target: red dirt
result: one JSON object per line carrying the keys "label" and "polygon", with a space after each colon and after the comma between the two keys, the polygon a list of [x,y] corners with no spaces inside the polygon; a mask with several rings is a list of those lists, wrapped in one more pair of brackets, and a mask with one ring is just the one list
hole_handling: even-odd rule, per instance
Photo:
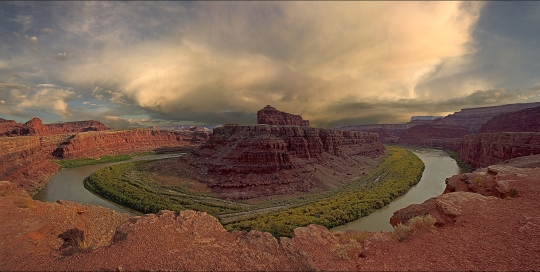
{"label": "red dirt", "polygon": [[[177,214],[167,211],[140,217],[131,217],[102,208],[71,203],[45,203],[31,200],[26,192],[9,182],[1,182],[0,187],[0,266],[3,270],[297,270],[453,270],[540,270],[540,173],[538,169],[540,157],[525,157],[505,164],[478,170],[470,176],[490,175],[500,189],[520,192],[517,196],[503,199],[470,192],[454,192],[438,196],[435,200],[439,206],[439,212],[456,220],[433,230],[418,233],[399,243],[386,233],[374,233],[366,239],[363,232],[332,233],[323,227],[313,225],[295,230],[293,239],[284,238],[276,239],[269,234],[256,231],[246,232],[226,232],[214,217],[202,213],[187,211]],[[74,239],[85,236],[89,243],[89,249],[76,249]],[[485,183],[489,187],[494,183]]]}

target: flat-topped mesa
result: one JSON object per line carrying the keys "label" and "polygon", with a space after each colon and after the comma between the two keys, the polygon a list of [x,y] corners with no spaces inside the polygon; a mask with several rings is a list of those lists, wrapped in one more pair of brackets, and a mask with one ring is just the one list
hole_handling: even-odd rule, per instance
{"label": "flat-topped mesa", "polygon": [[186,175],[207,184],[213,192],[225,198],[234,199],[245,199],[298,192],[317,191],[337,188],[356,176],[360,176],[378,163],[374,160],[384,153],[384,147],[375,133],[355,132],[295,126],[249,125],[226,125],[215,129],[210,139],[204,144],[187,155],[178,159],[178,169],[191,168]]}
{"label": "flat-topped mesa", "polygon": [[447,116],[441,119],[434,121],[434,124],[443,125],[456,125],[465,126],[469,128],[472,132],[472,134],[477,134],[483,124],[484,124],[494,117],[501,114],[513,112],[529,108],[538,107],[540,106],[540,102],[535,103],[525,103],[509,104],[505,105],[488,107],[470,108],[466,108],[454,113]]}
{"label": "flat-topped mesa", "polygon": [[308,120],[303,120],[300,115],[295,115],[280,111],[268,105],[266,107],[258,111],[257,114],[258,124],[279,125],[307,126],[309,127],[310,125]]}
{"label": "flat-topped mesa", "polygon": [[499,115],[494,117],[482,126],[479,133],[515,132],[540,132],[540,107],[536,107],[534,108],[530,108],[514,112]]}
{"label": "flat-topped mesa", "polygon": [[43,124],[39,118],[34,118],[22,125],[10,120],[0,120],[0,136],[42,136],[64,134],[76,133],[90,131],[102,131],[109,130],[109,128],[99,121],[90,120],[86,121],[79,121],[50,124]]}

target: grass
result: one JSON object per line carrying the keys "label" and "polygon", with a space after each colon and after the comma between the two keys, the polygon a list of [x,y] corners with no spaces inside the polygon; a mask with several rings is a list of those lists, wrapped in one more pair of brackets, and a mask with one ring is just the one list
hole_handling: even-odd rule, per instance
{"label": "grass", "polygon": [[427,230],[432,230],[435,228],[434,225],[436,223],[436,219],[431,215],[426,215],[428,216],[420,217],[421,216],[414,217],[409,220],[408,225],[405,225],[400,223],[396,226],[394,228],[393,234],[395,238],[399,241],[403,241],[416,233]]}
{"label": "grass", "polygon": [[278,237],[283,236],[291,237],[294,228],[311,224],[318,224],[327,227],[332,227],[356,220],[388,204],[395,198],[405,193],[420,180],[424,167],[422,161],[413,153],[399,147],[387,146],[385,157],[374,171],[350,182],[339,189],[322,193],[261,202],[250,204],[225,200],[178,186],[163,186],[152,180],[146,170],[148,162],[131,162],[103,168],[95,172],[83,181],[86,188],[114,202],[144,213],[153,213],[163,210],[181,211],[187,209],[206,212],[219,218],[229,218],[224,225],[227,230],[256,230],[267,231]]}
{"label": "grass", "polygon": [[461,159],[458,153],[454,151],[446,149],[443,150],[448,153],[451,158],[455,160],[457,164],[460,169],[461,173],[470,173],[474,170],[473,167],[461,160]]}
{"label": "grass", "polygon": [[75,159],[57,160],[53,160],[53,162],[58,163],[61,167],[61,169],[69,169],[89,165],[93,165],[105,163],[115,162],[128,160],[133,158],[142,156],[156,154],[153,152],[144,152],[146,153],[126,154],[119,155],[113,156],[104,156],[96,159],[90,158]]}

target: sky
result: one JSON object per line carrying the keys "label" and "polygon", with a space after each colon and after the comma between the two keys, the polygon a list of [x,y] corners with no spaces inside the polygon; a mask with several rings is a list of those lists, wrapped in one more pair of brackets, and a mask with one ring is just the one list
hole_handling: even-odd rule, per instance
{"label": "sky", "polygon": [[407,122],[412,115],[447,115],[465,108],[540,101],[540,2],[468,1],[384,2],[380,1],[312,2],[268,1],[227,2],[187,1],[143,2],[98,1],[50,2],[0,1],[0,118],[24,122],[36,116],[48,123],[82,120],[98,120],[113,128],[146,127],[156,125],[176,125],[255,124],[257,111],[268,105],[290,113],[302,115],[312,126],[329,128],[339,125]]}

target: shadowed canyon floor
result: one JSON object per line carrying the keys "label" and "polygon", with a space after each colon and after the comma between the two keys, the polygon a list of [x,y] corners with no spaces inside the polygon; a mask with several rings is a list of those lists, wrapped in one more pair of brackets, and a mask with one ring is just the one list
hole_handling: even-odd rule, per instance
{"label": "shadowed canyon floor", "polygon": [[[387,233],[364,234],[360,232],[332,233],[323,227],[312,225],[294,230],[294,238],[275,238],[269,234],[257,231],[245,232],[226,232],[215,218],[203,213],[185,211],[178,214],[167,211],[140,217],[130,217],[104,208],[70,203],[44,203],[31,200],[28,194],[9,181],[0,184],[0,251],[0,264],[3,270],[156,270],[160,269],[187,270],[536,270],[540,269],[540,203],[540,156],[518,158],[507,163],[480,169],[471,174],[455,176],[448,180],[450,190],[457,191],[437,196],[433,211],[426,205],[411,213],[435,214],[439,216],[438,227],[418,233],[401,242],[394,239]],[[505,198],[493,197],[493,193]]]}

